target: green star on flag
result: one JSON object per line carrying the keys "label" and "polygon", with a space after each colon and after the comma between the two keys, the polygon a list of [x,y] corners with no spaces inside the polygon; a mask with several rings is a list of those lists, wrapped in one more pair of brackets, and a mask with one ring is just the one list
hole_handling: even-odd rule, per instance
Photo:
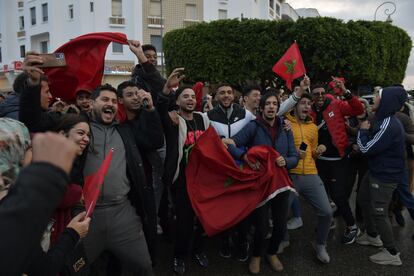
{"label": "green star on flag", "polygon": [[272,70],[281,78],[285,80],[287,88],[292,91],[292,82],[293,80],[302,76],[307,73],[300,53],[299,48],[295,41],[284,54],[276,63],[273,67]]}
{"label": "green star on flag", "polygon": [[291,63],[288,62],[290,61],[284,62],[285,67],[286,65],[287,71],[286,69],[286,74],[293,74],[295,73],[295,69],[296,63],[297,63],[295,59],[291,61]]}

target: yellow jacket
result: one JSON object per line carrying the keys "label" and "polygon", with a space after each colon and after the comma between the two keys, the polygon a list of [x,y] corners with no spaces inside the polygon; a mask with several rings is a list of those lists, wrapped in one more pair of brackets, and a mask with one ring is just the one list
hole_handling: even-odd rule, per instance
{"label": "yellow jacket", "polygon": [[301,143],[303,142],[307,144],[306,154],[304,159],[299,159],[298,166],[290,170],[290,173],[295,174],[318,174],[314,158],[315,152],[318,145],[318,131],[317,127],[313,122],[312,118],[309,115],[304,123],[298,122],[292,111],[291,113],[286,113],[286,118],[291,122],[295,145],[298,151]]}

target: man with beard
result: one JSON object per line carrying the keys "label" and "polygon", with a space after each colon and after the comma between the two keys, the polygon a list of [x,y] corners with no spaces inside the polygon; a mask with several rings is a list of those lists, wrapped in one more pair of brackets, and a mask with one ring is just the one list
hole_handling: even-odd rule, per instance
{"label": "man with beard", "polygon": [[178,138],[176,157],[175,172],[173,179],[173,183],[171,186],[171,195],[175,208],[177,220],[176,221],[176,233],[174,251],[173,269],[176,274],[184,274],[186,270],[185,262],[190,252],[190,247],[192,243],[192,253],[194,258],[200,266],[207,267],[209,263],[207,257],[204,252],[205,237],[203,237],[204,230],[198,221],[195,230],[194,227],[195,214],[193,209],[187,192],[185,171],[189,155],[197,140],[209,126],[209,120],[205,114],[198,112],[194,112],[196,104],[196,96],[194,91],[189,87],[180,87],[176,92],[176,104],[178,105],[179,121],[178,126],[174,126],[175,132]]}
{"label": "man with beard", "polygon": [[318,159],[316,163],[319,175],[324,183],[328,193],[338,208],[338,211],[345,221],[346,227],[342,239],[342,243],[346,244],[350,244],[354,242],[359,230],[357,226],[348,201],[353,185],[348,179],[349,167],[349,162],[346,151],[349,144],[345,121],[345,116],[356,116],[364,113],[364,108],[358,98],[352,95],[350,91],[346,89],[344,83],[338,79],[334,78],[337,85],[341,90],[345,100],[338,100],[331,97],[327,97],[324,86],[319,84],[315,85],[312,89],[312,93],[313,103],[311,115],[318,128],[319,143],[326,145],[326,150]]}
{"label": "man with beard", "polygon": [[92,218],[89,235],[84,239],[85,250],[89,261],[93,262],[104,250],[108,250],[121,260],[129,270],[139,275],[153,275],[150,256],[152,249],[151,238],[146,240],[144,236],[151,236],[156,232],[155,207],[152,186],[147,185],[140,155],[137,146],[151,150],[158,148],[163,144],[162,132],[160,126],[160,120],[152,105],[152,101],[148,100],[148,106],[142,110],[140,116],[130,122],[135,131],[131,132],[131,127],[125,124],[119,125],[115,119],[118,109],[118,100],[115,88],[107,84],[97,88],[92,94],[93,104],[91,120],[91,129],[94,140],[87,155],[83,172],[86,176],[96,172],[110,149],[114,149],[114,154],[99,196]]}

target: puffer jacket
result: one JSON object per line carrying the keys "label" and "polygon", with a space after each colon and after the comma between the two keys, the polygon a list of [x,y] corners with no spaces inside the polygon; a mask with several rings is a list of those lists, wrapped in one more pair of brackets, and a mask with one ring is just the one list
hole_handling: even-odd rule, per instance
{"label": "puffer jacket", "polygon": [[299,159],[298,164],[296,167],[290,170],[290,173],[295,174],[318,174],[314,158],[314,154],[318,145],[318,131],[317,127],[313,122],[312,118],[309,115],[304,123],[299,122],[296,118],[291,112],[285,115],[287,119],[291,122],[292,131],[294,139],[295,146],[298,150],[303,141],[307,145],[306,154],[304,159]]}

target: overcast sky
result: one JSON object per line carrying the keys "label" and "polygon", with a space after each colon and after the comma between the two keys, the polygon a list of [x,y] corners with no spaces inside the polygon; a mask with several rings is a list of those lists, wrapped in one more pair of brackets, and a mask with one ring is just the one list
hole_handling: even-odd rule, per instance
{"label": "overcast sky", "polygon": [[[357,20],[361,19],[366,20],[374,20],[374,16],[376,8],[385,1],[371,0],[286,0],[293,8],[316,8],[322,16],[327,16],[342,19],[346,21],[351,20]],[[393,21],[393,24],[407,31],[407,32],[414,42],[414,0],[397,0],[393,1],[396,5],[396,11],[391,17]],[[414,89],[414,51],[412,49],[404,81],[404,85],[406,89]],[[393,10],[393,6],[390,4],[384,4],[377,12],[377,20],[381,20],[385,21],[387,17],[384,13],[385,9]]]}

